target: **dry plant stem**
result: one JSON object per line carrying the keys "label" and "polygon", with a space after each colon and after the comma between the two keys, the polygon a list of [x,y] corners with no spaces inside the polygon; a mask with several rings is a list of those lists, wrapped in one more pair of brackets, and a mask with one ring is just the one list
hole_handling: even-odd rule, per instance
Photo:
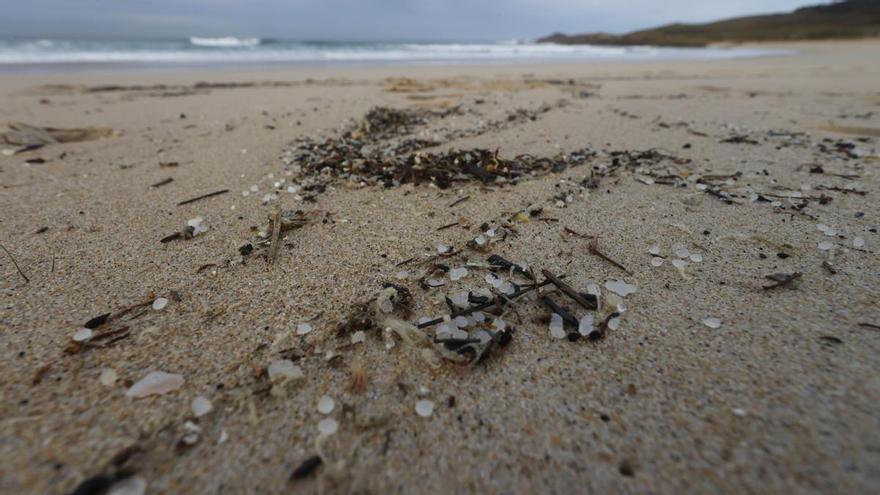
{"label": "dry plant stem", "polygon": [[16,268],[18,272],[25,281],[27,283],[29,283],[29,279],[22,270],[14,257],[6,247],[0,244],[0,246],[8,256]]}

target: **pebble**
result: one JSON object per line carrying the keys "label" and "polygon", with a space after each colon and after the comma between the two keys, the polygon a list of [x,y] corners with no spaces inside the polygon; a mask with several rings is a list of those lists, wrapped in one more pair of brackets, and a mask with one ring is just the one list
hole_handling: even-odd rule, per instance
{"label": "pebble", "polygon": [[650,262],[653,267],[659,267],[663,265],[664,263],[664,259],[662,258],[656,257],[652,257],[651,262]]}
{"label": "pebble", "polygon": [[429,417],[432,415],[435,405],[433,401],[424,399],[416,402],[415,406],[415,410],[418,415],[425,418]]}
{"label": "pebble", "polygon": [[357,331],[352,335],[351,340],[352,344],[357,344],[365,342],[366,336],[366,335],[364,331]]}
{"label": "pebble", "polygon": [[865,246],[865,240],[861,237],[855,237],[852,241],[852,245],[857,248],[861,248]]}
{"label": "pebble", "polygon": [[831,250],[834,246],[834,243],[833,243],[829,241],[822,241],[818,243],[818,249],[823,251],[827,251]]}
{"label": "pebble", "polygon": [[158,297],[153,301],[152,306],[153,309],[158,311],[163,309],[167,306],[168,302],[169,302],[167,298],[162,297]]}
{"label": "pebble", "polygon": [[312,330],[312,326],[308,323],[298,323],[296,331],[297,335],[305,335],[311,332]]}
{"label": "pebble", "polygon": [[449,272],[449,276],[452,281],[456,281],[461,279],[466,276],[467,276],[468,272],[467,268],[462,267],[460,268],[452,268]]}

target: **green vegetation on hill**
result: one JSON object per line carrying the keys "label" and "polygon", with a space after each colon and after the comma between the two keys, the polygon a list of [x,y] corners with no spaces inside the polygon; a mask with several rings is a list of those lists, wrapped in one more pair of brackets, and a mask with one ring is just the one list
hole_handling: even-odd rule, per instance
{"label": "green vegetation on hill", "polygon": [[829,4],[801,8],[786,14],[761,15],[737,18],[704,24],[683,24],[679,23],[618,35],[603,33],[568,35],[558,33],[542,38],[537,41],[565,44],[629,45],[647,45],[695,47],[720,42],[776,41],[866,38],[880,36],[880,0],[846,0]]}

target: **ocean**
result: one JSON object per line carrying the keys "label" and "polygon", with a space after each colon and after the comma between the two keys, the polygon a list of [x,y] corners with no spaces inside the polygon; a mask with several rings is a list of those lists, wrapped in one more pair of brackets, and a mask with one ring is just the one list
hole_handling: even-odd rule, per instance
{"label": "ocean", "polygon": [[588,46],[572,46],[514,41],[487,43],[399,43],[311,42],[267,39],[226,37],[216,38],[193,37],[188,39],[166,40],[129,40],[10,39],[0,40],[0,72],[64,71],[114,69],[234,67],[313,66],[350,64],[359,65],[378,65],[492,63],[566,61],[704,59],[723,59],[785,54],[781,51],[737,47],[683,48]]}

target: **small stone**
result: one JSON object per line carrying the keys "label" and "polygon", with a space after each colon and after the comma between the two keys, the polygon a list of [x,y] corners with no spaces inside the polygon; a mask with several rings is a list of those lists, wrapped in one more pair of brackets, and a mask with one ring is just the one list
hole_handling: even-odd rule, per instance
{"label": "small stone", "polygon": [[698,253],[693,253],[691,254],[690,254],[689,258],[692,262],[699,263],[703,261],[703,257],[702,254]]}
{"label": "small stone", "polygon": [[213,410],[213,406],[210,400],[203,396],[198,396],[193,399],[191,406],[191,410],[194,416],[198,418],[207,414]]}
{"label": "small stone", "polygon": [[161,395],[179,389],[184,383],[184,378],[178,374],[172,374],[160,371],[154,371],[149,373],[143,378],[132,386],[125,394],[127,397],[140,398],[152,395]]}
{"label": "small stone", "polygon": [[708,327],[714,329],[720,328],[722,324],[722,321],[718,318],[712,317],[708,317],[703,320],[703,324]]}
{"label": "small stone", "polygon": [[468,275],[468,271],[466,267],[462,267],[460,268],[452,268],[449,272],[449,276],[452,281],[457,281]]}
{"label": "small stone", "polygon": [[297,335],[305,335],[311,332],[312,330],[312,326],[308,323],[303,322],[305,323],[299,323],[297,326],[296,331]]}
{"label": "small stone", "polygon": [[92,329],[86,328],[80,328],[72,335],[72,340],[76,342],[83,342],[88,341],[92,337],[93,333]]}
{"label": "small stone", "polygon": [[339,425],[337,421],[331,418],[325,418],[319,422],[318,426],[318,430],[320,434],[326,436],[330,436],[336,433]]}
{"label": "small stone", "polygon": [[747,413],[745,409],[739,408],[733,408],[732,411],[734,415],[742,417],[746,415]]}
{"label": "small stone", "polygon": [[396,273],[395,277],[399,280],[403,280],[408,278],[409,274],[409,272],[407,271],[400,271]]}
{"label": "small stone", "polygon": [[324,394],[320,399],[317,406],[320,413],[325,415],[329,414],[333,411],[335,407],[335,403],[334,399]]}
{"label": "small stone", "polygon": [[649,254],[656,256],[660,254],[660,249],[658,245],[653,245],[648,249]]}
{"label": "small stone", "polygon": [[365,332],[360,330],[358,331],[357,331],[352,335],[351,340],[352,344],[357,344],[365,342],[366,336]]}
{"label": "small stone", "polygon": [[430,400],[423,399],[416,402],[415,406],[415,410],[417,414],[421,417],[426,418],[431,416],[433,412],[434,408],[434,402]]}
{"label": "small stone", "polygon": [[114,386],[116,382],[118,377],[117,373],[114,369],[106,368],[101,371],[99,378],[100,383],[105,386]]}
{"label": "small stone", "polygon": [[827,251],[831,250],[834,246],[834,243],[829,241],[822,241],[818,243],[818,249],[823,251]]}
{"label": "small stone", "polygon": [[659,267],[663,265],[665,260],[662,258],[656,257],[652,257],[650,262],[653,267]]}
{"label": "small stone", "polygon": [[437,247],[437,252],[440,254],[444,254],[448,252],[449,252],[450,248],[449,246],[442,244],[438,244]]}
{"label": "small stone", "polygon": [[167,298],[161,297],[159,297],[154,300],[152,304],[152,308],[155,310],[161,310],[165,308],[169,302]]}

